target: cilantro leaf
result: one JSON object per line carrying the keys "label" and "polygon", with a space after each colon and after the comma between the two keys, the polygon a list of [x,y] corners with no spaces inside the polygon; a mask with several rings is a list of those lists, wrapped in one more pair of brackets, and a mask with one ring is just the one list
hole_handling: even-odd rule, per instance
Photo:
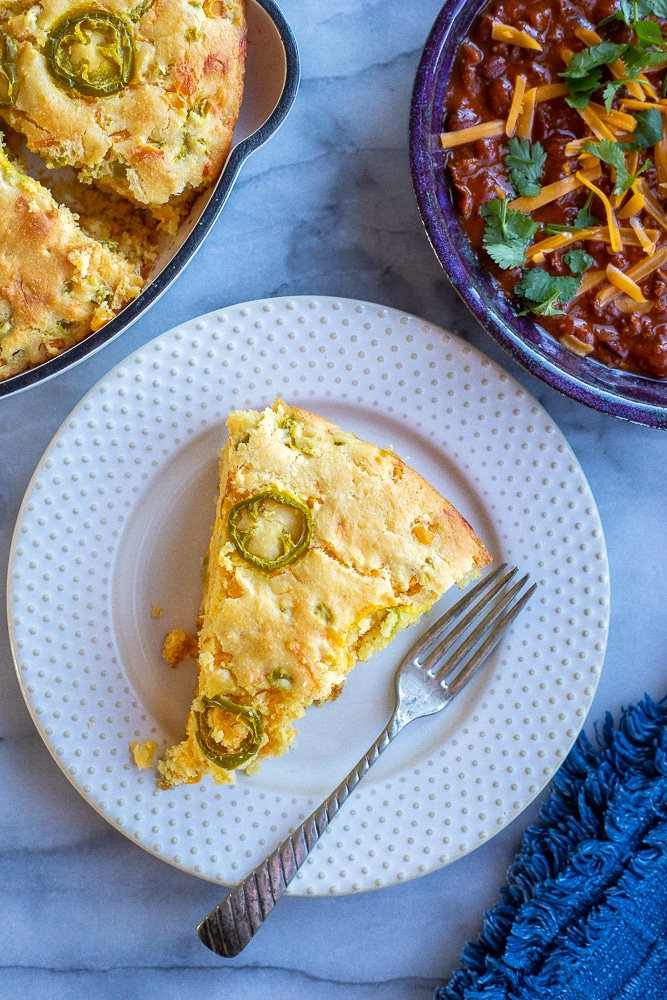
{"label": "cilantro leaf", "polygon": [[566,100],[569,105],[575,108],[581,108],[586,107],[592,94],[601,86],[601,67],[611,65],[624,55],[628,48],[627,44],[616,44],[608,41],[604,41],[576,53],[570,60],[565,71],[560,74],[564,79],[568,88],[569,96]]}
{"label": "cilantro leaf", "polygon": [[574,54],[568,63],[566,70],[559,74],[567,80],[585,78],[591,70],[606,65],[612,64],[624,54],[628,46],[624,44],[617,44],[606,41],[597,44],[584,49]]}
{"label": "cilantro leaf", "polygon": [[625,86],[628,81],[624,79],[614,79],[614,80],[607,82],[602,92],[603,102],[607,111],[610,112],[612,108],[613,102],[619,90],[620,90]]}
{"label": "cilantro leaf", "polygon": [[652,14],[660,18],[667,17],[667,0],[620,0],[619,10],[616,14],[604,20],[606,21],[618,18],[624,20],[626,24],[633,26],[638,20],[649,17]]}
{"label": "cilantro leaf", "polygon": [[594,262],[594,258],[584,250],[577,248],[568,252],[563,255],[563,259],[573,275],[579,275],[584,273]]}
{"label": "cilantro leaf", "polygon": [[519,195],[530,197],[538,195],[541,190],[539,180],[542,174],[547,158],[545,150],[539,141],[532,143],[526,138],[511,138],[508,143],[508,152],[503,161],[508,169],[511,183]]}
{"label": "cilantro leaf", "polygon": [[655,46],[664,48],[665,44],[660,27],[655,21],[648,19],[644,20],[636,20],[632,22],[632,26],[642,47],[647,48],[651,46]]}
{"label": "cilantro leaf", "polygon": [[633,134],[632,141],[627,144],[627,151],[633,152],[645,149],[660,141],[663,137],[663,115],[656,107],[636,112],[637,126]]}
{"label": "cilantro leaf", "polygon": [[540,225],[521,212],[507,207],[508,199],[494,199],[480,207],[480,214],[486,219],[483,240],[484,248],[501,269],[509,269],[522,266],[525,262],[525,253]]}
{"label": "cilantro leaf", "polygon": [[628,190],[639,175],[649,166],[649,161],[645,162],[636,174],[630,174],[625,164],[625,150],[628,149],[624,145],[608,139],[603,139],[596,143],[590,142],[584,144],[584,150],[596,157],[606,164],[614,168],[616,181],[613,194],[619,195]]}
{"label": "cilantro leaf", "polygon": [[557,307],[570,300],[576,293],[580,284],[580,279],[576,277],[558,276],[538,267],[534,267],[525,271],[521,279],[514,287],[514,292],[522,301],[525,311],[545,316],[559,315],[565,311]]}

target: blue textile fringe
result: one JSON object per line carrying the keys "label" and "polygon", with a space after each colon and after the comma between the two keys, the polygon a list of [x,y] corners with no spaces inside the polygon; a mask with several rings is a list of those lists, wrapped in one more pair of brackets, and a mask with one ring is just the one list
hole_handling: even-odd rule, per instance
{"label": "blue textile fringe", "polygon": [[593,744],[582,734],[555,777],[551,793],[535,822],[526,832],[497,906],[486,915],[478,941],[465,946],[461,967],[446,986],[437,988],[434,1000],[667,1000],[667,702],[656,703],[648,696],[624,713],[616,729],[608,715]]}

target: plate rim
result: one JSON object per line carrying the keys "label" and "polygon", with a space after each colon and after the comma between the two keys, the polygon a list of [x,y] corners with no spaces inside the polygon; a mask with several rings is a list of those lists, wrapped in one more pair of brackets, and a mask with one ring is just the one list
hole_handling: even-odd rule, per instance
{"label": "plate rim", "polygon": [[[490,366],[525,396],[526,404],[538,409],[547,419],[567,449],[569,459],[579,478],[587,488],[592,502],[603,556],[605,585],[601,588],[607,610],[602,647],[599,654],[599,667],[586,705],[566,752],[554,766],[550,777],[537,786],[533,794],[523,800],[519,809],[509,815],[501,826],[479,843],[484,843],[511,822],[517,819],[553,777],[572,747],[584,724],[600,678],[609,632],[609,564],[604,534],[595,499],[579,462],[556,424],[539,401],[495,361],[457,335],[407,311],[362,300],[331,296],[299,295],[259,299],[222,307],[180,324],[153,338],[130,354],[106,373],[76,404],[53,436],[39,460],[24,494],[18,513],[10,547],[6,595],[10,645],[20,690],[40,737],[63,772],[79,794],[116,830],[154,856],[189,874],[223,885],[232,885],[236,883],[201,873],[153,849],[145,842],[119,824],[90,796],[82,789],[81,784],[70,774],[43,730],[43,726],[37,717],[23,682],[16,645],[12,609],[12,585],[16,549],[24,512],[40,473],[62,433],[74,416],[85,410],[86,403],[121,370],[127,367],[132,360],[144,354],[155,344],[184,331],[192,331],[198,323],[220,317],[224,313],[256,308],[269,304],[297,303],[306,308],[313,300],[320,304],[341,304],[413,321],[427,328],[436,337],[448,338],[460,350],[475,357],[479,363]],[[475,845],[440,864],[396,878],[388,875],[382,887],[421,876],[449,864],[473,850]],[[318,895],[355,893],[374,890],[381,886],[367,884],[334,890],[323,888]],[[300,892],[297,881],[287,890],[291,896],[314,895],[310,888]],[[230,405],[228,412],[236,407]]]}

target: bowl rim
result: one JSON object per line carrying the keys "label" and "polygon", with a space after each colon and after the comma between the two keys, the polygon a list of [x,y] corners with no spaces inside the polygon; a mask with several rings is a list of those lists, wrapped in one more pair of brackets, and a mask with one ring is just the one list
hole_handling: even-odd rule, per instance
{"label": "bowl rim", "polygon": [[[482,327],[523,368],[563,394],[594,409],[630,421],[658,428],[667,428],[667,382],[616,370],[594,361],[577,358],[531,320],[515,313],[507,297],[480,264],[461,226],[450,197],[436,190],[437,153],[435,120],[443,105],[435,103],[443,98],[445,84],[461,42],[488,0],[445,0],[427,38],[414,80],[409,121],[409,155],[412,184],[426,234],[449,280]],[[658,386],[663,388],[664,400],[652,399]],[[443,187],[449,189],[443,171]]]}
{"label": "bowl rim", "polygon": [[162,295],[182,272],[204,241],[225,204],[245,160],[274,134],[286,118],[295,100],[300,82],[300,59],[297,41],[290,26],[275,0],[252,0],[268,15],[277,31],[284,50],[285,62],[285,79],[280,96],[272,111],[260,126],[233,146],[209,199],[191,231],[164,267],[133,302],[129,303],[120,313],[97,331],[58,355],[32,368],[0,381],[0,397],[11,395],[45,381],[74,366],[118,337],[139,319]]}

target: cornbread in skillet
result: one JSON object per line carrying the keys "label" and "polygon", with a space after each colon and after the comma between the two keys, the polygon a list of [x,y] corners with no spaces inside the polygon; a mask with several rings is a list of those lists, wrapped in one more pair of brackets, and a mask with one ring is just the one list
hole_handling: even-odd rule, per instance
{"label": "cornbread in skillet", "polygon": [[0,147],[0,381],[44,361],[76,343],[103,325],[139,293],[143,284],[139,268],[98,240],[84,233],[70,209],[56,203],[49,191],[17,168]]}
{"label": "cornbread in skillet", "polygon": [[398,631],[418,619],[454,583],[464,586],[491,558],[461,513],[395,454],[364,441],[319,416],[278,402],[264,411],[237,411],[228,418],[229,439],[220,456],[219,489],[214,527],[205,566],[198,641],[198,688],[189,713],[185,741],[168,749],[158,766],[164,788],[210,776],[216,784],[233,781],[235,769],[253,770],[260,759],[285,753],[295,737],[294,723],[309,706],[337,697],[352,666],[388,644]]}
{"label": "cornbread in skillet", "polygon": [[242,98],[246,33],[244,0],[107,0],[102,4],[81,4],[66,0],[44,0],[31,6],[20,0],[10,0],[0,7],[0,26],[4,32],[5,65],[0,96],[3,117],[50,166],[73,165],[82,180],[110,188],[141,205],[149,206],[165,225],[173,227],[179,218],[178,201],[215,181],[228,154]]}

